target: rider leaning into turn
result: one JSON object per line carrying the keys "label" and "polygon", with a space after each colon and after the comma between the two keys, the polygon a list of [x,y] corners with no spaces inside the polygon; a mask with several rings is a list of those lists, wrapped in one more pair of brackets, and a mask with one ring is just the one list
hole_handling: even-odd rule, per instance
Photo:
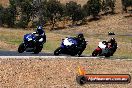
{"label": "rider leaning into turn", "polygon": [[117,48],[117,43],[115,39],[116,38],[112,38],[107,42],[111,44],[110,47],[112,48],[113,52],[115,52]]}
{"label": "rider leaning into turn", "polygon": [[113,47],[117,46],[117,43],[114,38],[112,38],[107,42],[111,44],[110,46]]}
{"label": "rider leaning into turn", "polygon": [[[79,48],[82,52],[86,47],[86,43],[83,33],[79,33],[75,38],[77,40],[77,44],[78,50]],[[82,53],[81,51],[80,54]]]}
{"label": "rider leaning into turn", "polygon": [[83,33],[79,33],[76,37],[77,43],[78,41],[78,46],[82,47],[80,46],[84,45],[85,41],[85,39]]}
{"label": "rider leaning into turn", "polygon": [[46,42],[46,38],[45,31],[44,31],[42,26],[38,26],[36,32],[33,32],[33,34],[38,34],[37,38],[38,36],[37,40],[40,42],[45,43]]}

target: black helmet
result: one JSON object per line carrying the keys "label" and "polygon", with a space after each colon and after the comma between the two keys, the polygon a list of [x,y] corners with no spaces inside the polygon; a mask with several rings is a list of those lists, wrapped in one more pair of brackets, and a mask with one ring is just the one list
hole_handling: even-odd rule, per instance
{"label": "black helmet", "polygon": [[77,38],[84,38],[84,37],[83,33],[79,33],[77,36]]}

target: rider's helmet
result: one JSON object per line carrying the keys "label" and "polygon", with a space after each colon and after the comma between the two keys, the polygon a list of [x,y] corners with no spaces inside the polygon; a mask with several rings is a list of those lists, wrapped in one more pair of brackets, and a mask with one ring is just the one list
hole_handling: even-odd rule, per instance
{"label": "rider's helmet", "polygon": [[84,37],[83,33],[79,33],[77,36],[77,38],[84,38]]}
{"label": "rider's helmet", "polygon": [[43,28],[42,26],[38,26],[37,29],[37,33],[40,35],[44,33]]}

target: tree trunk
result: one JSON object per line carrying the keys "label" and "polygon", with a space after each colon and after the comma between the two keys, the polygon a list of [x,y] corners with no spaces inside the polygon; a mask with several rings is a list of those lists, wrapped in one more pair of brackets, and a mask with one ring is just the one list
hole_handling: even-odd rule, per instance
{"label": "tree trunk", "polygon": [[2,27],[2,19],[0,17],[0,27]]}

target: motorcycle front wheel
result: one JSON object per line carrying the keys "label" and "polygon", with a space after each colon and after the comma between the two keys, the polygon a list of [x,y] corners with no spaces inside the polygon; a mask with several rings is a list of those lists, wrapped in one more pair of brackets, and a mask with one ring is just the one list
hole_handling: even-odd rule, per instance
{"label": "motorcycle front wheel", "polygon": [[23,53],[25,51],[25,47],[24,43],[21,43],[18,48],[18,51],[19,53]]}
{"label": "motorcycle front wheel", "polygon": [[92,54],[92,56],[97,56],[98,54],[98,53],[95,49]]}
{"label": "motorcycle front wheel", "polygon": [[54,55],[57,56],[60,54],[61,54],[62,49],[63,48],[59,47],[54,51]]}

